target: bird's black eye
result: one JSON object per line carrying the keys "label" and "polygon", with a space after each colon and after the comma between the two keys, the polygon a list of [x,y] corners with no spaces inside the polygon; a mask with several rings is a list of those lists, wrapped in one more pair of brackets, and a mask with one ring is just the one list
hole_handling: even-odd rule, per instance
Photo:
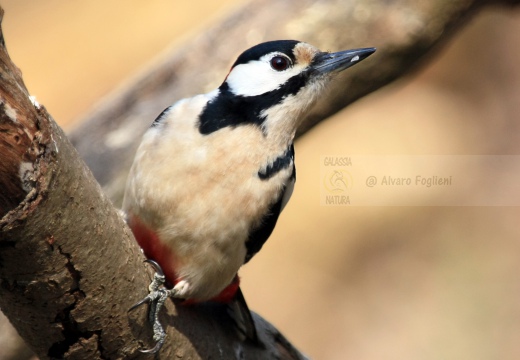
{"label": "bird's black eye", "polygon": [[290,65],[290,63],[289,59],[283,56],[275,56],[270,60],[270,64],[273,69],[277,71],[281,71],[286,70]]}

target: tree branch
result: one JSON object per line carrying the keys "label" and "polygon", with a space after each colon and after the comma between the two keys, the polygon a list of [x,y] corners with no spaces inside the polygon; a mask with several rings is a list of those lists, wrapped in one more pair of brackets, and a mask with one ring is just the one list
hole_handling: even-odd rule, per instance
{"label": "tree branch", "polygon": [[[140,251],[128,228],[61,130],[42,106],[32,103],[18,70],[9,59],[2,36],[0,44],[0,154],[2,192],[0,202],[0,307],[20,334],[40,358],[105,359],[143,357],[138,351],[140,339],[151,341],[151,329],[142,310],[128,317],[127,310],[132,304],[146,295],[151,276]],[[300,359],[304,358],[273,327],[256,315],[259,333],[264,346],[260,347],[243,343],[236,338],[223,306],[176,307],[169,301],[162,316],[168,332],[167,344],[158,357],[168,359],[179,356],[195,359],[218,357],[229,358],[230,354],[242,353],[245,358],[266,359]],[[154,346],[148,342],[145,347]]]}

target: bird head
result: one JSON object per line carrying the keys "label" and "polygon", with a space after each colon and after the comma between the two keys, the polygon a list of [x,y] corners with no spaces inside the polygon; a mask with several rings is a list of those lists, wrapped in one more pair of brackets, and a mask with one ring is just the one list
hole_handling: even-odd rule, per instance
{"label": "bird head", "polygon": [[292,40],[279,40],[259,44],[243,52],[233,64],[229,73],[220,87],[217,96],[209,102],[201,117],[200,132],[208,134],[225,126],[236,126],[250,124],[259,126],[266,135],[284,133],[293,136],[305,111],[312,105],[332,78],[340,72],[356,64],[375,52],[375,48],[364,48],[331,53],[321,51],[308,43]]}
{"label": "bird head", "polygon": [[247,97],[265,95],[275,92],[283,97],[296,94],[303,88],[307,86],[320,86],[326,84],[334,75],[363,60],[374,52],[375,48],[367,48],[343,51],[334,53],[324,52],[309,44],[303,42],[291,40],[281,40],[262,43],[247,50],[240,55],[233,65],[222,87],[227,88],[235,95]]}

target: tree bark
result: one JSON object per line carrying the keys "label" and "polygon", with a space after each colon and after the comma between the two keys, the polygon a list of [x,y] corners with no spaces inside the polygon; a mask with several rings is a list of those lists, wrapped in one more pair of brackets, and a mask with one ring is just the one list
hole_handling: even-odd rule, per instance
{"label": "tree bark", "polygon": [[[32,102],[18,70],[9,59],[1,35],[0,47],[0,306],[18,331],[40,358],[110,359],[139,357],[137,350],[146,339],[145,347],[151,347],[151,330],[146,322],[144,310],[128,316],[127,308],[145,295],[151,274],[129,230],[63,133],[43,107]],[[441,0],[434,2],[405,0],[323,1],[262,0],[250,3],[218,26],[166,58],[157,66],[135,81],[131,87],[117,94],[87,117],[87,121],[73,132],[72,138],[100,181],[116,201],[121,193],[126,173],[140,136],[162,109],[179,98],[212,89],[225,77],[225,69],[237,54],[254,43],[269,39],[287,37],[308,41],[327,51],[366,46],[377,46],[379,51],[370,59],[345,73],[332,90],[308,116],[303,132],[347,104],[401,76],[418,64],[423,56],[443,42],[481,6],[488,3],[517,4],[518,1]],[[234,336],[224,308],[217,306],[177,307],[169,301],[162,318],[168,329],[168,340],[158,358],[225,358],[240,353],[246,358],[263,359],[295,359],[304,358],[277,331],[259,317],[255,316],[264,347],[260,348],[239,342]]]}
{"label": "tree bark", "polygon": [[[32,102],[18,70],[8,57],[0,30],[0,179],[2,189],[0,199],[0,307],[20,334],[40,358],[100,359],[113,359],[143,357],[137,350],[142,346],[151,347],[151,326],[146,323],[146,314],[142,310],[128,316],[127,311],[131,305],[145,296],[151,277],[142,255],[128,228],[62,131],[55,123],[43,106]],[[241,342],[235,337],[230,320],[222,306],[176,307],[169,301],[161,318],[167,326],[168,340],[158,358],[186,357],[192,359],[229,358],[230,354],[242,353],[246,358],[263,359],[300,359],[304,358],[275,329],[259,317],[255,316],[263,346],[255,346]],[[138,340],[147,340],[144,345]]]}

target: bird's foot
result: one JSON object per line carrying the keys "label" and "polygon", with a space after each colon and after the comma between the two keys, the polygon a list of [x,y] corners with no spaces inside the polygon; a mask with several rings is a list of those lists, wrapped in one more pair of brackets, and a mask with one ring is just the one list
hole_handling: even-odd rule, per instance
{"label": "bird's foot", "polygon": [[139,350],[143,353],[155,354],[160,350],[164,343],[166,336],[164,329],[159,320],[159,313],[167,298],[174,296],[177,292],[177,286],[172,289],[167,289],[163,287],[165,280],[164,274],[159,264],[152,260],[146,260],[146,262],[150,263],[156,272],[152,282],[149,286],[149,294],[144,298],[132,306],[128,311],[129,312],[146,303],[149,303],[149,309],[148,318],[153,327],[153,338],[156,342],[156,345],[150,349]]}

